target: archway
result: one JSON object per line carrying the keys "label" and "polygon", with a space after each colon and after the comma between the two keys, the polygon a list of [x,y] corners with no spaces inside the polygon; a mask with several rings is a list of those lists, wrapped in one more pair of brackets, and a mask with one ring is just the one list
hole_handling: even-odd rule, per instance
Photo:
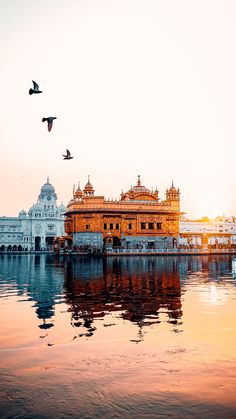
{"label": "archway", "polygon": [[12,246],[10,244],[7,248],[7,251],[12,251]]}
{"label": "archway", "polygon": [[41,237],[40,236],[36,236],[35,239],[35,251],[39,251],[41,248]]}
{"label": "archway", "polygon": [[5,245],[2,245],[0,249],[1,251],[5,251]]}
{"label": "archway", "polygon": [[45,241],[47,249],[51,249],[53,248],[54,238],[56,237],[52,236],[46,236]]}
{"label": "archway", "polygon": [[22,251],[22,246],[20,244],[18,247],[18,251]]}
{"label": "archway", "polygon": [[120,238],[116,236],[113,236],[110,234],[105,237],[104,236],[103,242],[106,247],[121,247],[121,242]]}
{"label": "archway", "polygon": [[121,245],[121,241],[119,237],[115,236],[113,238],[113,247],[120,247]]}
{"label": "archway", "polygon": [[13,245],[13,251],[16,251],[17,250],[17,246],[15,245]]}

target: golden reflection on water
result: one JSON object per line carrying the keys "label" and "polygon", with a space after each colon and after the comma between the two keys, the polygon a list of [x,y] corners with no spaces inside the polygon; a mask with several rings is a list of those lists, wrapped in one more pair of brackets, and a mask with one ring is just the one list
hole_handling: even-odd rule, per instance
{"label": "golden reflection on water", "polygon": [[[0,318],[4,320],[2,324],[0,342],[1,368],[4,385],[0,387],[3,396],[0,409],[15,414],[19,398],[23,399],[26,411],[56,417],[70,414],[75,417],[79,408],[81,417],[93,417],[97,411],[102,415],[128,417],[135,412],[138,417],[150,417],[165,414],[169,417],[182,417],[186,414],[196,417],[217,417],[222,414],[230,416],[236,412],[235,392],[236,386],[236,320],[234,259],[228,256],[211,259],[207,257],[165,257],[161,258],[145,257],[111,258],[103,259],[23,256],[19,257],[1,256],[0,273]],[[47,392],[52,392],[54,400],[61,401],[53,409],[46,400]]]}

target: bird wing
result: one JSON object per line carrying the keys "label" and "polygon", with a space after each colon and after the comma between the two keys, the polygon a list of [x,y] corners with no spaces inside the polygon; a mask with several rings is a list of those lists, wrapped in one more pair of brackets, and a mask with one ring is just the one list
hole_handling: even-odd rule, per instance
{"label": "bird wing", "polygon": [[38,91],[39,89],[39,88],[38,84],[34,81],[32,79],[33,85],[34,90]]}
{"label": "bird wing", "polygon": [[67,149],[66,151],[67,153],[67,157],[70,157],[71,155],[70,151]]}
{"label": "bird wing", "polygon": [[50,132],[52,128],[53,122],[54,121],[48,121],[48,131]]}

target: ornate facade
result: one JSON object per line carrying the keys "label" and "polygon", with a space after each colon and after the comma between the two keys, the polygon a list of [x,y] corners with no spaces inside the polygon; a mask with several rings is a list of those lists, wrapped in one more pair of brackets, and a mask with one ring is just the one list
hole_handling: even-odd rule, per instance
{"label": "ornate facade", "polygon": [[83,190],[78,186],[77,190],[73,189],[73,199],[68,203],[65,222],[65,229],[68,237],[76,248],[87,246],[91,248],[96,248],[101,250],[104,247],[120,246],[124,248],[157,249],[175,247],[179,233],[180,201],[180,191],[174,187],[173,182],[171,187],[166,190],[166,200],[160,201],[158,190],[150,190],[141,184],[140,176],[138,176],[137,184],[121,195],[120,200],[108,200],[101,196],[96,195],[93,187],[89,179]]}
{"label": "ornate facade", "polygon": [[31,251],[48,250],[52,247],[53,241],[56,236],[62,236],[65,234],[64,227],[64,214],[66,209],[64,205],[57,206],[57,196],[54,188],[47,178],[47,182],[42,187],[36,204],[35,204],[29,209],[28,214],[25,210],[21,210],[18,217],[0,217],[0,251]]}

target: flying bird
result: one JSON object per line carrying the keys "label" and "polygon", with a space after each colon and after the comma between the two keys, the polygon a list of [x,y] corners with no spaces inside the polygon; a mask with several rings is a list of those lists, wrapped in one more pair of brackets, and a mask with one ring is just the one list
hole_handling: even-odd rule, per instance
{"label": "flying bird", "polygon": [[42,118],[42,122],[43,122],[47,121],[48,125],[48,131],[50,132],[52,128],[54,118],[55,119],[57,119],[57,117],[48,117],[46,118]]}
{"label": "flying bird", "polygon": [[40,91],[39,88],[38,84],[34,81],[32,79],[33,85],[33,90],[32,87],[29,91],[30,96],[31,95],[33,94],[37,94],[42,93],[41,89]]}
{"label": "flying bird", "polygon": [[67,154],[66,155],[62,155],[64,158],[64,160],[69,160],[74,158],[72,157],[70,152],[67,148],[66,152]]}

